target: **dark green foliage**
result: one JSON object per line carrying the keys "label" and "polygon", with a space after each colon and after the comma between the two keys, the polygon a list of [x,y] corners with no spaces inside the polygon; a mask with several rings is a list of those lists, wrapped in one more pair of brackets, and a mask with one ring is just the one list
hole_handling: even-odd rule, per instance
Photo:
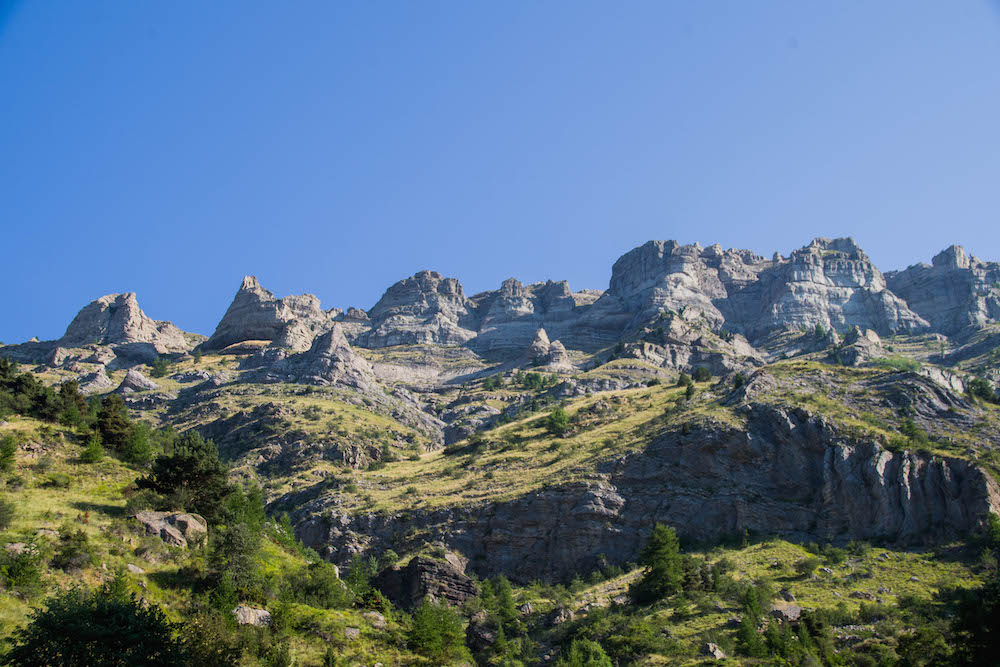
{"label": "dark green foliage", "polygon": [[827,333],[826,328],[820,323],[816,323],[814,330],[814,335],[818,338],[825,338]]}
{"label": "dark green foliage", "polygon": [[11,526],[16,515],[16,509],[14,504],[1,497],[0,498],[0,532],[7,530]]}
{"label": "dark green foliage", "polygon": [[173,636],[174,627],[156,605],[141,602],[134,596],[107,587],[94,593],[78,588],[61,593],[47,601],[44,608],[32,612],[28,626],[14,632],[14,648],[3,658],[3,664],[25,666],[131,667],[135,665],[160,666],[190,664]]}
{"label": "dark green foliage", "polygon": [[42,578],[43,566],[41,555],[33,543],[29,543],[20,553],[3,549],[0,553],[0,579],[6,588],[14,590],[26,596],[32,596],[40,592],[44,586]]}
{"label": "dark green foliage", "polygon": [[547,377],[539,373],[530,372],[526,373],[519,371],[515,375],[514,382],[523,388],[534,391],[540,391],[554,384],[558,381],[558,376],[554,375]]}
{"label": "dark green foliage", "polygon": [[708,368],[703,366],[699,366],[694,369],[693,376],[693,380],[696,382],[707,382],[712,380],[712,374]]}
{"label": "dark green foliage", "polygon": [[467,654],[464,643],[464,621],[456,611],[445,605],[423,600],[413,613],[412,625],[408,636],[409,646],[437,664],[444,664]]}
{"label": "dark green foliage", "polygon": [[979,378],[972,378],[967,385],[967,393],[971,396],[992,403],[1000,403],[1000,392],[994,390],[990,383],[983,379]]}
{"label": "dark green foliage", "polygon": [[105,453],[102,445],[100,433],[95,431],[88,438],[87,443],[80,455],[80,460],[85,463],[95,463],[103,459]]}
{"label": "dark green foliage", "polygon": [[691,377],[685,372],[681,372],[678,378],[676,386],[679,387],[686,386],[690,386],[693,381]]}
{"label": "dark green foliage", "polygon": [[158,378],[165,377],[169,371],[169,364],[167,360],[159,356],[151,365],[151,376]]}
{"label": "dark green foliage", "polygon": [[239,599],[256,599],[261,595],[262,580],[260,572],[261,534],[265,519],[263,497],[259,488],[253,487],[247,491],[240,488],[233,488],[222,505],[220,512],[224,524],[215,531],[212,540],[209,564],[220,598],[228,601],[234,595]]}
{"label": "dark green foliage", "polygon": [[504,387],[503,377],[500,373],[486,378],[484,381],[482,386],[484,390],[496,390]]}
{"label": "dark green foliage", "polygon": [[148,423],[143,421],[138,421],[134,424],[129,438],[120,451],[121,460],[139,466],[143,466],[149,463],[152,459],[153,450],[152,441],[154,437],[154,431]]}
{"label": "dark green foliage", "polygon": [[739,389],[746,384],[746,378],[743,373],[736,373],[733,379],[733,389]]}
{"label": "dark green foliage", "polygon": [[570,422],[568,413],[560,406],[556,406],[546,419],[545,424],[550,433],[557,436],[563,436],[569,430]]}
{"label": "dark green foliage", "polygon": [[353,601],[353,595],[337,576],[333,565],[320,561],[303,567],[286,578],[285,585],[282,595],[284,599],[320,608],[349,608]]}
{"label": "dark green foliage", "polygon": [[693,383],[687,385],[685,392],[685,397],[684,395],[685,400],[690,401],[696,394],[696,390]]}
{"label": "dark green foliage", "polygon": [[997,650],[997,638],[1000,634],[1000,572],[994,572],[981,588],[961,593],[953,629],[957,636],[956,646],[965,664],[986,666],[996,664]]}
{"label": "dark green foliage", "polygon": [[75,530],[68,526],[63,526],[61,530],[56,552],[52,560],[52,566],[67,571],[78,570],[90,566],[94,559],[93,552],[87,534],[81,529]]}
{"label": "dark green foliage", "polygon": [[820,559],[814,556],[810,556],[802,559],[796,562],[794,567],[799,576],[804,578],[814,573],[817,568],[821,565]]}
{"label": "dark green foliage", "polygon": [[24,415],[51,422],[58,419],[63,409],[63,402],[52,388],[44,385],[30,373],[19,373],[19,366],[5,358],[0,358],[0,419],[11,413]]}
{"label": "dark green foliage", "polygon": [[613,667],[613,663],[604,650],[597,642],[585,639],[578,639],[573,641],[566,653],[555,664],[561,667]]}
{"label": "dark green foliage", "polygon": [[151,471],[137,482],[138,489],[149,489],[163,497],[169,509],[183,509],[199,513],[211,522],[216,522],[220,517],[223,500],[230,492],[226,469],[219,459],[217,449],[211,440],[205,440],[198,432],[190,431],[182,436],[174,446],[171,453],[158,456],[153,463]]}
{"label": "dark green foliage", "polygon": [[97,415],[97,427],[104,445],[117,452],[121,452],[128,444],[132,436],[133,425],[123,400],[118,394],[109,394],[103,399]]}
{"label": "dark green foliage", "polygon": [[16,459],[17,441],[11,433],[0,437],[0,473],[9,473],[13,468]]}
{"label": "dark green foliage", "polygon": [[61,405],[61,409],[59,419],[62,424],[69,426],[83,426],[90,416],[90,406],[86,399],[80,392],[78,383],[73,379],[62,384],[57,392],[58,400]]}
{"label": "dark green foliage", "polygon": [[682,558],[679,552],[679,541],[673,528],[657,523],[640,555],[640,564],[645,567],[645,572],[632,588],[632,595],[639,603],[646,604],[659,600],[680,590],[683,582]]}

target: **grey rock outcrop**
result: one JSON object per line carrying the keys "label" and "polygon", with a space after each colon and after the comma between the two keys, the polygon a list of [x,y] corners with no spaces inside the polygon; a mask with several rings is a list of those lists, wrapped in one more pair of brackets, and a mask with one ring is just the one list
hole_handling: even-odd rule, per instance
{"label": "grey rock outcrop", "polygon": [[120,385],[115,389],[115,393],[124,394],[155,390],[159,388],[156,382],[147,378],[136,369],[130,369],[127,373]]}
{"label": "grey rock outcrop", "polygon": [[190,542],[199,542],[204,540],[208,532],[207,522],[200,515],[189,513],[163,512],[152,511],[142,511],[135,514],[134,518],[142,524],[148,534],[159,537],[170,545],[186,548]]}
{"label": "grey rock outcrop", "polygon": [[910,307],[930,323],[934,330],[947,335],[954,335],[969,327],[981,327],[989,323],[1000,321],[1000,263],[982,261],[975,257],[969,257],[961,246],[953,245],[933,258],[931,265],[917,264],[902,271],[890,272],[886,277],[890,289],[906,301]]}
{"label": "grey rock outcrop", "polygon": [[478,595],[479,589],[475,582],[464,574],[450,563],[422,556],[416,556],[404,567],[395,566],[384,571],[375,578],[374,585],[393,602],[405,609],[412,609],[426,597],[447,604],[456,606]]}
{"label": "grey rock outcrop", "polygon": [[927,329],[929,323],[908,308],[905,302],[887,289],[885,278],[852,239],[816,239],[807,247],[794,251],[789,258],[767,260],[746,250],[723,250],[717,245],[704,249],[699,244],[683,246],[673,241],[652,241],[623,255],[614,265],[610,286],[578,325],[596,330],[592,338],[612,341],[625,330],[653,322],[662,313],[676,313],[686,321],[703,320],[710,326],[744,334],[751,340],[775,330],[813,327],[818,324],[841,331],[856,325],[884,334]]}
{"label": "grey rock outcrop", "polygon": [[884,356],[884,350],[881,343],[881,338],[872,330],[862,330],[855,325],[844,337],[843,346],[838,348],[835,353],[837,360],[841,363],[851,366],[858,366],[870,360]]}
{"label": "grey rock outcrop", "polygon": [[109,391],[114,387],[114,383],[107,374],[104,367],[100,366],[96,371],[88,374],[80,375],[77,380],[79,384],[81,392],[85,394],[92,394],[105,393]]}
{"label": "grey rock outcrop", "polygon": [[336,386],[367,392],[381,391],[375,381],[371,365],[353,352],[339,324],[335,324],[332,329],[316,338],[307,352],[287,357],[265,370],[267,380],[279,379],[286,381],[323,386]]}
{"label": "grey rock outcrop", "polygon": [[192,347],[184,333],[170,322],[152,320],[142,311],[138,304],[135,293],[106,295],[90,303],[77,314],[58,343],[62,347],[78,347],[93,343],[105,345],[118,345],[140,343],[150,344],[157,353],[174,353],[186,351]]}
{"label": "grey rock outcrop", "polygon": [[[571,483],[540,489],[505,502],[407,514],[406,527],[446,536],[446,545],[469,556],[479,575],[503,573],[515,580],[558,579],[598,565],[597,554],[603,554],[612,562],[633,561],[655,522],[667,523],[694,540],[706,540],[750,530],[804,540],[892,538],[906,542],[976,532],[989,512],[1000,509],[1000,489],[990,477],[968,461],[913,452],[891,453],[873,442],[847,440],[824,418],[756,403],[746,406],[746,427],[696,427],[688,433],[672,432],[655,439],[643,452],[613,460],[596,472],[605,480]],[[322,520],[306,520],[296,532],[308,545],[332,553],[335,560],[346,562],[357,545],[351,534],[361,533],[374,551],[387,548],[400,529],[392,516],[357,516],[343,516],[335,531],[323,528]]]}
{"label": "grey rock outcrop", "polygon": [[378,302],[368,313],[373,328],[364,336],[365,346],[374,348],[408,344],[433,343],[447,345],[461,345],[476,337],[474,305],[464,294],[461,284],[455,279],[442,277],[439,273],[425,270],[398,282],[389,288]]}
{"label": "grey rock outcrop", "polygon": [[235,619],[238,625],[246,625],[262,627],[271,625],[272,619],[271,614],[266,610],[245,605],[238,605],[233,611]]}
{"label": "grey rock outcrop", "polygon": [[338,310],[323,311],[319,299],[311,294],[289,296],[279,299],[261,286],[256,277],[246,276],[232,302],[213,334],[202,346],[207,350],[217,350],[246,341],[270,341],[276,345],[298,351],[308,350],[316,336],[330,329],[336,316],[340,314]]}

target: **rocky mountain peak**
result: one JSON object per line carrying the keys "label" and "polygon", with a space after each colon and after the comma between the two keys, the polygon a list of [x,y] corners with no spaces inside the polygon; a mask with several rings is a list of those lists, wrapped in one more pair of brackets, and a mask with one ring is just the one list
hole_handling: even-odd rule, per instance
{"label": "rocky mountain peak", "polygon": [[57,343],[62,346],[71,347],[94,343],[106,345],[118,345],[134,343],[150,343],[161,353],[184,351],[190,347],[182,331],[169,322],[153,320],[146,315],[139,306],[135,292],[121,294],[110,294],[93,301],[82,309],[71,322],[62,338]]}
{"label": "rocky mountain peak", "polygon": [[959,245],[953,245],[936,255],[932,260],[932,266],[953,269],[969,269],[971,265],[970,260],[963,247]]}

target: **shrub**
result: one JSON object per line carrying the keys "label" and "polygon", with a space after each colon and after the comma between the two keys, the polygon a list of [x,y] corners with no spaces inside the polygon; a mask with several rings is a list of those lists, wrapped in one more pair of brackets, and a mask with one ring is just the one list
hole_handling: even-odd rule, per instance
{"label": "shrub", "polygon": [[569,429],[569,416],[561,406],[557,406],[546,419],[545,424],[550,433],[557,436],[563,436]]}
{"label": "shrub", "polygon": [[67,474],[58,472],[47,475],[42,485],[42,486],[46,487],[62,489],[68,489],[72,483],[72,478]]}
{"label": "shrub", "polygon": [[979,378],[972,378],[967,385],[967,393],[971,396],[992,403],[1000,403],[1000,393],[996,392],[990,384],[986,380]]}
{"label": "shrub", "polygon": [[694,384],[688,384],[685,391],[685,397],[684,395],[685,400],[690,401],[696,394],[696,390]]}
{"label": "shrub", "polygon": [[0,532],[7,530],[12,524],[16,515],[16,509],[14,504],[1,497],[0,498]]}
{"label": "shrub", "polygon": [[353,596],[339,579],[333,565],[322,561],[305,566],[287,576],[285,583],[284,597],[288,600],[319,608],[349,608],[353,600]]}
{"label": "shrub", "polygon": [[129,438],[123,445],[120,453],[123,460],[134,465],[144,466],[152,460],[152,447],[153,429],[147,422],[138,421],[134,424]]}
{"label": "shrub", "polygon": [[570,645],[565,655],[561,657],[555,664],[560,667],[613,667],[613,663],[599,643],[585,639],[576,639]]}
{"label": "shrub", "polygon": [[416,651],[438,664],[450,662],[467,654],[464,642],[464,622],[458,612],[443,604],[423,600],[413,613],[412,625],[408,637],[410,646]]}
{"label": "shrub", "polygon": [[173,638],[173,627],[159,607],[107,586],[93,593],[77,587],[47,600],[44,608],[33,611],[27,626],[14,632],[14,647],[3,659],[3,665],[97,665],[108,666],[147,665],[168,666],[189,664],[179,645]]}
{"label": "shrub", "polygon": [[677,387],[688,386],[693,382],[690,376],[686,372],[681,372],[676,385]]}
{"label": "shrub", "polygon": [[153,377],[160,378],[166,376],[169,369],[169,365],[167,360],[159,357],[151,364],[151,376]]}
{"label": "shrub", "polygon": [[876,360],[875,363],[878,367],[896,371],[916,373],[920,370],[921,364],[915,360],[899,356],[891,356]]}
{"label": "shrub", "polygon": [[30,544],[19,553],[15,553],[6,550],[0,551],[0,578],[7,587],[29,596],[39,593],[43,587],[42,575],[43,569],[41,556],[34,544]]}
{"label": "shrub", "polygon": [[699,366],[694,369],[693,376],[693,380],[696,382],[707,382],[712,380],[712,374],[708,368],[703,366]]}
{"label": "shrub", "polygon": [[799,576],[803,577],[807,577],[815,572],[816,569],[820,566],[821,562],[816,556],[809,556],[796,562],[794,567]]}
{"label": "shrub", "polygon": [[52,561],[53,567],[67,571],[79,570],[92,564],[94,558],[87,534],[81,529],[74,530],[65,525],[60,531],[58,547]]}
{"label": "shrub", "polygon": [[103,459],[104,455],[104,450],[101,441],[100,433],[95,430],[90,436],[85,447],[80,456],[80,460],[85,463],[95,463]]}
{"label": "shrub", "polygon": [[0,438],[0,473],[7,473],[12,470],[16,459],[17,443],[15,438],[12,434],[8,434]]}

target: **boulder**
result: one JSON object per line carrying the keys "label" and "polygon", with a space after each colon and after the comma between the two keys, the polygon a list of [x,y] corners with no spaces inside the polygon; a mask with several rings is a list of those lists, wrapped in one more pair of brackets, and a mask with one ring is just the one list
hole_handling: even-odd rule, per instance
{"label": "boulder", "polygon": [[416,556],[404,567],[395,566],[385,570],[376,577],[374,585],[394,603],[405,609],[411,609],[417,606],[426,596],[443,603],[456,606],[478,595],[479,589],[475,582],[446,561],[438,560],[423,556]]}
{"label": "boulder", "polygon": [[161,538],[165,542],[172,545],[186,548],[190,542],[199,542],[207,536],[207,522],[199,515],[191,513],[179,513],[152,511],[142,511],[135,514],[134,518],[140,522],[145,528],[147,533]]}
{"label": "boulder", "polygon": [[772,617],[782,622],[791,623],[797,623],[802,613],[803,609],[799,606],[792,604],[783,602],[779,602],[772,605],[770,612]]}
{"label": "boulder", "polygon": [[102,366],[93,372],[85,375],[78,376],[77,380],[81,392],[88,395],[93,394],[105,393],[114,389],[114,383],[107,374],[105,368]]}
{"label": "boulder", "polygon": [[384,615],[376,611],[370,611],[363,614],[363,615],[375,629],[385,629],[387,625]]}
{"label": "boulder", "polygon": [[156,382],[147,378],[136,369],[130,369],[127,373],[120,385],[115,389],[115,393],[124,394],[134,393],[157,390],[159,387]]}
{"label": "boulder", "polygon": [[268,611],[259,608],[255,608],[245,605],[239,605],[233,611],[236,621],[240,625],[248,625],[258,627],[270,626],[272,620],[271,615]]}
{"label": "boulder", "polygon": [[721,660],[727,657],[723,650],[717,644],[709,642],[704,645],[701,652],[703,655],[716,660]]}

